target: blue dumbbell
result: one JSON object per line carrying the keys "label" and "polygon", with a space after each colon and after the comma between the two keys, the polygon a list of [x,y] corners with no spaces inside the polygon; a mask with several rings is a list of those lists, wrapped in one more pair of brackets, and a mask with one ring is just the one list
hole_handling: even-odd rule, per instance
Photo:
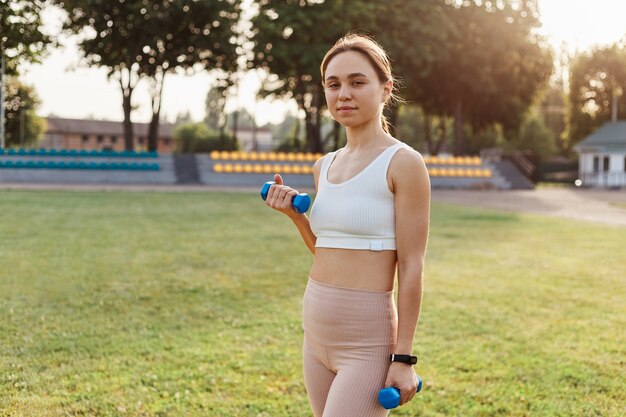
{"label": "blue dumbbell", "polygon": [[[301,213],[307,212],[310,206],[311,202],[310,196],[306,193],[301,193],[292,197],[292,206],[296,212]],[[263,186],[260,193],[263,200],[266,200],[271,185],[276,183],[272,181],[267,181]]]}
{"label": "blue dumbbell", "polygon": [[[398,407],[400,403],[400,392],[398,388],[392,387],[387,387],[379,391],[378,398],[379,403],[386,409],[392,409]],[[420,392],[422,388],[422,380],[417,374],[418,384],[416,392]]]}

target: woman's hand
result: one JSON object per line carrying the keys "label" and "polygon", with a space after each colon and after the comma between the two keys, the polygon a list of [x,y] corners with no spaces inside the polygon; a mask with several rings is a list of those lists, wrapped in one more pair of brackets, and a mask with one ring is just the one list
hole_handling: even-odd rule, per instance
{"label": "woman's hand", "polygon": [[417,377],[411,365],[398,362],[392,362],[389,368],[384,388],[393,387],[400,389],[400,406],[410,401],[416,393],[418,382]]}
{"label": "woman's hand", "polygon": [[274,179],[275,184],[271,185],[268,192],[267,197],[265,201],[267,205],[274,209],[286,214],[291,218],[294,218],[300,215],[292,206],[292,198],[300,193],[296,190],[283,184],[283,179],[279,174],[275,174]]}

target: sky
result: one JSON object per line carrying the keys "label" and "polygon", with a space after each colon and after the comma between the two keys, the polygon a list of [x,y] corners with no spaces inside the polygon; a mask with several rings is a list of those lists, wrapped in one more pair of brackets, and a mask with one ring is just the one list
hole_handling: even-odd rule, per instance
{"label": "sky", "polygon": [[[121,90],[116,82],[107,80],[106,69],[87,68],[80,64],[80,54],[72,38],[62,37],[65,48],[52,50],[40,64],[26,65],[22,70],[22,79],[29,84],[33,85],[42,103],[39,110],[41,116],[53,115],[70,118],[84,118],[89,117],[119,121],[123,120]],[[545,35],[552,46],[558,50],[564,45],[569,52],[585,51],[596,45],[608,44],[623,38],[626,34],[626,0],[539,0],[542,25],[541,32]],[[211,86],[213,77],[206,71],[191,75],[171,74],[166,77],[163,94],[162,119],[173,122],[178,114],[189,112],[193,120],[200,121],[204,116],[206,95]],[[249,73],[243,79],[236,94],[227,101],[226,110],[231,111],[242,107],[255,116],[258,124],[279,123],[287,112],[294,112],[298,109],[293,101],[271,100],[254,100],[260,84],[259,74]],[[133,122],[148,122],[151,116],[149,92],[146,83],[141,81],[133,94],[133,103],[137,108],[132,115]],[[43,16],[45,31],[53,36],[59,33],[63,13],[48,7]]]}

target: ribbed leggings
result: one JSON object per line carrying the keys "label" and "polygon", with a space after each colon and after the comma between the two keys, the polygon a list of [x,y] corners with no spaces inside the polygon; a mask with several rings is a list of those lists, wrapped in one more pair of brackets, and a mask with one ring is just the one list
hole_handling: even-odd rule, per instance
{"label": "ribbed leggings", "polygon": [[309,278],[304,297],[302,322],[304,331],[303,360],[305,383],[309,400],[315,417],[385,417],[389,412],[379,405],[377,399],[378,391],[383,388],[389,366],[389,356],[393,351],[396,342],[397,314],[392,291],[382,292],[340,287],[322,283]]}

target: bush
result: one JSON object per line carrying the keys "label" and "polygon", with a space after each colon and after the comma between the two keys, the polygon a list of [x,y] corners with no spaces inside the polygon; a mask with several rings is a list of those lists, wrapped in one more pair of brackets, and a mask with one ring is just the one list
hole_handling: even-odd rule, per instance
{"label": "bush", "polygon": [[205,123],[201,122],[197,123],[188,123],[180,125],[174,130],[174,138],[176,141],[176,148],[178,153],[204,153],[216,150],[238,150],[238,145],[236,140],[233,136],[221,135],[219,132],[211,131]]}

